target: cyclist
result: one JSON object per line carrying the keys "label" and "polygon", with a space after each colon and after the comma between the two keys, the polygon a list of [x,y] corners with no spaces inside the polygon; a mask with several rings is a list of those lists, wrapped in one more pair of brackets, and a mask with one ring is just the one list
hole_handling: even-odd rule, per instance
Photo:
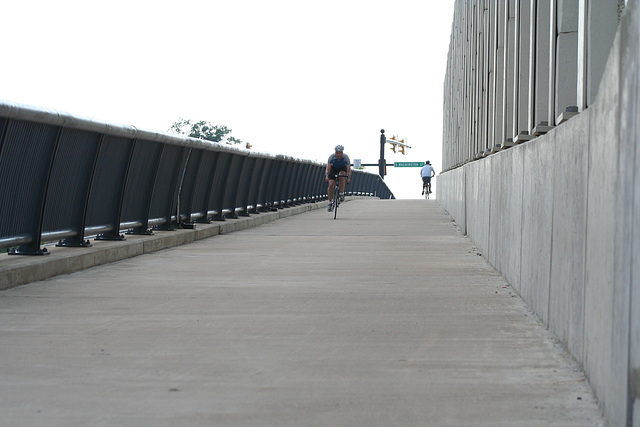
{"label": "cyclist", "polygon": [[[345,176],[349,184],[351,180],[351,170],[350,159],[344,152],[344,147],[338,144],[335,148],[335,153],[330,156],[328,160],[325,177],[325,181],[329,183],[328,191],[329,199],[329,203],[327,209],[330,213],[333,209],[333,196],[335,187],[336,175]],[[339,189],[340,201],[344,201],[344,197],[345,179],[339,179]]]}
{"label": "cyclist", "polygon": [[427,160],[421,170],[421,174],[423,185],[422,195],[424,195],[424,190],[426,185],[428,193],[431,193],[431,179],[435,174],[435,170],[431,165],[429,160]]}

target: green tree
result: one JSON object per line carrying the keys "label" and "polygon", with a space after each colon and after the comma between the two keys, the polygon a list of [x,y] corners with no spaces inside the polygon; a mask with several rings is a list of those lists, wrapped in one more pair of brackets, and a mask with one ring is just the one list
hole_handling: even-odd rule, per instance
{"label": "green tree", "polygon": [[209,122],[203,120],[195,122],[181,118],[170,126],[169,132],[187,136],[189,137],[207,140],[217,142],[223,141],[228,144],[243,144],[241,140],[229,135],[233,131],[226,126],[221,126],[213,125]]}

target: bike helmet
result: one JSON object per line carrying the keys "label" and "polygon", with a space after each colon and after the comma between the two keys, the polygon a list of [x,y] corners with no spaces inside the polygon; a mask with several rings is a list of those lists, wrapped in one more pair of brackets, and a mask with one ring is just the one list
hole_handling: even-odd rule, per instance
{"label": "bike helmet", "polygon": [[424,163],[429,164],[430,164],[430,161],[428,160]]}
{"label": "bike helmet", "polygon": [[336,146],[335,147],[335,151],[338,152],[338,151],[343,152],[344,150],[344,146],[342,145],[338,145]]}

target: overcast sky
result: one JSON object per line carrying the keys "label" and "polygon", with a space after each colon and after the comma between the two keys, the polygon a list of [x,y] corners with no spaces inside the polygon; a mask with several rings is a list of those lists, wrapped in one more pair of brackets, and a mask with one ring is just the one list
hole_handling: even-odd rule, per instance
{"label": "overcast sky", "polygon": [[[252,150],[325,162],[336,143],[342,143],[352,160],[361,158],[363,163],[378,163],[380,129],[406,139],[412,147],[406,156],[386,150],[386,163],[431,160],[437,172],[441,172],[443,83],[455,0],[184,0],[180,1],[146,0],[76,1],[24,0],[3,3],[0,33],[3,44],[0,72],[0,99],[57,110],[102,121],[130,125],[149,130],[165,131],[180,118],[208,121],[231,128],[233,136],[254,145]],[[421,182],[416,168],[389,168],[386,180],[397,197],[420,197]]]}

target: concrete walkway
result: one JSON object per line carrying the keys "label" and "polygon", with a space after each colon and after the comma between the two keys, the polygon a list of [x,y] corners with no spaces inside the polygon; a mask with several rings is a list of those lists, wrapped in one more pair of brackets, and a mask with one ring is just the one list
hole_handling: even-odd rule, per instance
{"label": "concrete walkway", "polygon": [[462,235],[436,201],[361,199],[342,204],[336,221],[322,208],[251,228],[10,289],[0,291],[0,426],[573,426],[604,426],[596,401],[582,373],[531,314],[517,295]]}

